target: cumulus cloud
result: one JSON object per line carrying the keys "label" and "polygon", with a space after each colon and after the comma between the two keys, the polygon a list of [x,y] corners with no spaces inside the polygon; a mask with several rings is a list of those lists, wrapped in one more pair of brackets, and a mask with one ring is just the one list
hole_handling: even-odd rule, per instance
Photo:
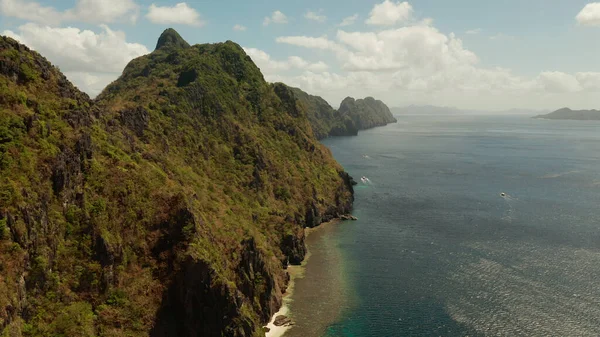
{"label": "cumulus cloud", "polygon": [[43,6],[36,2],[21,0],[0,0],[0,11],[4,16],[13,17],[25,20],[37,22],[50,25],[59,24],[61,20],[62,13],[61,13],[52,7]]}
{"label": "cumulus cloud", "polygon": [[367,24],[381,26],[391,26],[399,23],[406,22],[412,19],[413,7],[407,2],[394,2],[389,0],[385,0],[383,3],[375,5],[366,21]]}
{"label": "cumulus cloud", "polygon": [[65,21],[80,21],[90,23],[108,23],[120,21],[128,21],[135,23],[139,14],[139,6],[132,0],[78,0],[75,7],[75,8],[65,11]]}
{"label": "cumulus cloud", "polygon": [[17,32],[8,30],[1,33],[14,38],[22,43],[39,52],[60,68],[73,82],[90,95],[95,96],[106,85],[117,78],[130,60],[139,56],[149,53],[149,51],[144,45],[127,42],[124,32],[111,30],[108,26],[102,25],[102,31],[98,33],[88,30],[81,30],[77,28],[53,28],[32,23],[28,23],[19,27]]}
{"label": "cumulus cloud", "polygon": [[580,72],[576,73],[575,77],[580,84],[583,89],[589,91],[593,91],[597,92],[600,91],[600,73],[596,72]]}
{"label": "cumulus cloud", "polygon": [[319,37],[297,36],[285,36],[276,38],[276,43],[288,44],[308,48],[328,50],[338,52],[340,52],[344,50],[342,46],[330,40],[326,37]]}
{"label": "cumulus cloud", "polygon": [[278,10],[277,10],[272,13],[270,17],[265,17],[263,21],[263,26],[267,26],[271,24],[286,24],[288,23],[288,19],[286,15],[280,11]]}
{"label": "cumulus cloud", "polygon": [[305,70],[315,72],[321,72],[326,71],[329,67],[325,63],[321,61],[314,63],[309,62],[298,56],[290,56],[286,61],[279,61],[272,59],[270,55],[264,51],[254,48],[244,48],[245,51],[252,59],[266,76],[278,75],[283,71],[295,69]]}
{"label": "cumulus cloud", "polygon": [[81,90],[85,92],[89,95],[93,97],[97,96],[105,87],[116,79],[116,74],[110,73],[84,72],[64,72],[65,76]]}
{"label": "cumulus cloud", "polygon": [[237,24],[233,26],[233,30],[236,31],[246,31],[247,29],[248,28],[244,26],[239,24]]}
{"label": "cumulus cloud", "polygon": [[310,10],[305,13],[304,17],[309,20],[318,22],[322,23],[326,21],[327,17],[325,15],[321,14],[321,11],[317,12],[311,11]]}
{"label": "cumulus cloud", "polygon": [[576,21],[581,25],[588,26],[600,26],[600,2],[588,3],[581,11],[580,11],[576,17]]}
{"label": "cumulus cloud", "polygon": [[200,27],[206,24],[201,20],[200,15],[195,9],[188,6],[187,3],[183,2],[171,7],[169,6],[157,6],[153,4],[149,7],[149,11],[146,16],[147,19],[152,22],[158,24],[179,24]]}
{"label": "cumulus cloud", "polygon": [[0,0],[0,11],[3,15],[7,16],[49,25],[57,25],[63,22],[82,22],[96,24],[128,21],[133,23],[137,20],[139,13],[139,7],[134,0],[77,0],[75,7],[64,11],[59,11],[52,7],[42,5],[37,2],[24,0]]}
{"label": "cumulus cloud", "polygon": [[354,15],[344,18],[340,24],[337,26],[343,27],[352,25],[355,23],[359,16],[358,14],[354,14]]}
{"label": "cumulus cloud", "polygon": [[554,71],[555,72],[543,72],[539,75],[538,79],[542,90],[553,93],[573,92],[577,92],[582,90],[583,88],[575,76],[566,73]]}
{"label": "cumulus cloud", "polygon": [[[462,99],[458,104],[465,106],[465,97],[477,97],[472,101],[480,103],[483,99],[502,105],[511,101],[538,100],[546,104],[553,101],[546,96],[561,97],[568,95],[579,95],[586,91],[600,91],[600,73],[584,73],[570,74],[559,72],[542,72],[538,76],[528,78],[517,75],[508,69],[500,68],[487,68],[480,66],[478,57],[464,46],[462,40],[455,35],[442,33],[428,21],[412,21],[412,25],[371,32],[338,30],[335,38],[302,36],[282,36],[275,40],[280,43],[333,52],[340,66],[339,72],[324,71],[319,73],[305,71],[300,75],[279,78],[314,93],[318,93],[333,101],[351,94],[364,96],[368,94],[388,99],[392,102],[398,102],[401,93],[415,99],[445,100],[451,105]],[[504,102],[498,97],[505,97]]]}

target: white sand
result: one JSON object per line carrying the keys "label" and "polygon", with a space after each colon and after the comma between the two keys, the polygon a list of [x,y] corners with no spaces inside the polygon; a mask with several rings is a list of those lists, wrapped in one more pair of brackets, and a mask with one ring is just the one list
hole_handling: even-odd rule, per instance
{"label": "white sand", "polygon": [[287,304],[285,298],[282,306],[278,312],[272,317],[272,319],[267,326],[270,330],[266,333],[266,337],[280,337],[284,335],[284,333],[292,326],[274,326],[273,322],[277,316],[281,315],[285,315],[289,312],[289,308]]}
{"label": "white sand", "polygon": [[[288,266],[287,270],[290,276],[290,280],[286,292],[283,297],[282,305],[279,311],[272,316],[270,323],[266,326],[271,330],[266,333],[266,337],[280,337],[284,335],[286,331],[292,327],[291,325],[287,326],[275,326],[273,323],[276,317],[280,315],[284,315],[291,318],[289,308],[289,304],[292,300],[292,296],[294,288],[295,280],[298,276],[302,277],[304,269],[304,262],[302,266]],[[307,260],[305,257],[305,261]]]}
{"label": "white sand", "polygon": [[[266,332],[266,337],[280,337],[284,335],[286,331],[290,329],[293,325],[285,326],[275,326],[273,323],[276,317],[283,315],[292,318],[294,317],[290,315],[289,304],[292,300],[292,296],[294,288],[294,282],[297,277],[303,278],[305,266],[311,256],[310,251],[308,251],[303,262],[300,266],[288,266],[287,270],[290,275],[290,279],[286,293],[284,294],[282,306],[279,311],[275,313],[266,327],[270,329],[269,332]],[[334,220],[328,223],[324,223],[314,228],[305,229],[305,234],[307,237],[313,232],[329,224],[337,223],[340,220]]]}

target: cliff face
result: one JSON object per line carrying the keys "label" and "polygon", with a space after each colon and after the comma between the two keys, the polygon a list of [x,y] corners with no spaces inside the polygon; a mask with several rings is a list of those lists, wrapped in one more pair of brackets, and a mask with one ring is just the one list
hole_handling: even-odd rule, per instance
{"label": "cliff face", "polygon": [[[338,111],[334,109],[321,97],[311,95],[297,88],[289,88],[298,100],[304,106],[314,134],[317,139],[322,139],[331,136],[356,136],[358,133],[358,129],[353,121],[349,117],[341,115]],[[286,85],[279,83],[275,85]]]}
{"label": "cliff face", "polygon": [[596,110],[572,110],[568,108],[563,108],[548,114],[535,116],[534,118],[545,119],[568,120],[600,120],[600,111]]}
{"label": "cliff face", "polygon": [[330,152],[313,137],[305,106],[297,101],[291,90],[266,83],[257,67],[236,43],[190,46],[171,29],[161,36],[155,52],[131,61],[120,78],[109,86],[94,102],[70,84],[60,72],[39,55],[9,38],[0,37],[0,273],[0,336],[261,336],[261,327],[278,308],[288,279],[284,269],[288,262],[299,263],[305,256],[303,229],[349,212],[353,201],[352,180],[333,159]]}
{"label": "cliff face", "polygon": [[355,123],[359,130],[363,130],[375,127],[382,126],[392,123],[396,123],[397,121],[393,116],[390,110],[382,101],[369,97],[362,99],[355,100],[354,98],[348,97],[343,100],[338,111],[341,116],[348,117]]}

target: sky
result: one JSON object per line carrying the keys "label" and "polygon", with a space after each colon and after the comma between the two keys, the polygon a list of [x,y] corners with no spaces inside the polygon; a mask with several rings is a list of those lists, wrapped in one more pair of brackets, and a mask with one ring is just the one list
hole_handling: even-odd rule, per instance
{"label": "sky", "polygon": [[564,107],[579,109],[600,108],[600,4],[584,0],[507,0],[499,1],[477,0],[415,0],[411,1],[379,0],[306,0],[301,1],[195,0],[186,2],[161,0],[0,0],[0,34],[10,36],[38,51],[62,70],[73,83],[93,97],[119,76],[129,60],[152,52],[161,33],[168,27],[175,28],[190,44],[219,42],[230,40],[238,43],[262,70],[266,80],[273,82],[280,81],[324,98],[335,108],[347,96],[358,98],[369,96],[381,99],[390,106],[425,105],[451,106],[465,109],[500,110],[513,108],[553,110]]}

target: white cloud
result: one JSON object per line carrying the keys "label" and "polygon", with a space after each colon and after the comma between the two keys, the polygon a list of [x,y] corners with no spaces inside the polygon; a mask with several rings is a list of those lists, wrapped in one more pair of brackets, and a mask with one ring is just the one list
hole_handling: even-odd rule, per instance
{"label": "white cloud", "polygon": [[482,31],[482,29],[481,28],[478,28],[474,29],[468,30],[467,29],[466,34],[471,35],[476,35],[481,33]]}
{"label": "white cloud", "polygon": [[340,24],[337,26],[343,27],[352,25],[355,23],[359,16],[358,14],[354,14],[354,15],[344,18]]}
{"label": "white cloud", "polygon": [[348,95],[372,95],[389,101],[391,105],[408,103],[401,97],[410,97],[410,102],[433,103],[476,107],[493,102],[500,108],[511,108],[514,103],[527,108],[518,102],[529,102],[529,107],[540,107],[539,103],[554,104],[567,95],[574,95],[587,102],[591,99],[581,96],[584,91],[600,91],[600,73],[578,73],[574,75],[558,72],[543,72],[538,77],[527,78],[516,75],[506,68],[481,68],[477,56],[463,46],[462,41],[453,34],[444,34],[434,27],[421,22],[410,26],[374,32],[349,32],[339,29],[334,41],[324,37],[290,36],[278,38],[276,42],[316,49],[333,51],[342,72],[325,71],[318,73],[307,71],[295,76],[278,76],[279,79],[335,102]]}
{"label": "white cloud", "polygon": [[553,71],[555,72],[543,72],[539,75],[538,80],[542,90],[552,93],[573,92],[578,92],[584,89],[575,76],[566,73]]}
{"label": "white cloud", "polygon": [[298,46],[308,48],[328,50],[337,52],[339,51],[343,51],[343,47],[336,43],[330,40],[325,37],[319,37],[297,36],[285,36],[276,38],[276,42]]}
{"label": "white cloud", "polygon": [[596,91],[596,92],[600,91],[600,73],[596,72],[578,72],[575,76],[577,80],[583,88],[585,90],[592,91]]}
{"label": "white cloud", "polygon": [[179,24],[200,27],[206,24],[201,20],[200,15],[195,9],[188,6],[184,1],[183,3],[179,3],[172,7],[166,6],[157,6],[153,4],[149,7],[149,11],[146,17],[152,22],[158,24]]}
{"label": "white cloud", "polygon": [[313,72],[321,72],[325,71],[329,68],[324,62],[320,61],[315,63],[311,63],[298,56],[290,56],[286,61],[279,61],[272,59],[269,54],[259,49],[253,48],[244,48],[245,52],[248,54],[261,70],[266,77],[272,79],[272,76],[278,76],[284,71],[296,69],[312,71]]}
{"label": "white cloud", "polygon": [[389,0],[385,0],[383,3],[375,5],[371,12],[369,17],[365,22],[370,25],[389,26],[408,21],[412,19],[413,9],[411,5],[407,2],[394,2]]}
{"label": "white cloud", "polygon": [[274,11],[270,17],[265,17],[263,21],[263,25],[266,26],[270,25],[271,23],[276,24],[286,24],[288,23],[288,19],[286,15],[277,9],[276,11]]}
{"label": "white cloud", "polygon": [[246,31],[247,29],[248,28],[244,26],[239,24],[237,24],[233,26],[233,30],[236,31]]}
{"label": "white cloud", "polygon": [[65,76],[81,90],[85,92],[92,97],[97,96],[104,88],[117,79],[116,74],[110,73],[84,72],[64,72]]}
{"label": "white cloud", "polygon": [[63,22],[82,22],[94,24],[118,22],[122,22],[126,21],[134,23],[137,19],[139,12],[139,7],[134,0],[77,0],[75,7],[62,12],[52,7],[43,6],[37,2],[32,1],[10,0],[0,0],[0,11],[3,15],[49,25],[57,25]]}
{"label": "white cloud", "polygon": [[328,19],[327,18],[326,16],[321,14],[321,11],[317,12],[311,11],[309,10],[304,16],[306,19],[314,21],[323,23],[324,22]]}
{"label": "white cloud", "polygon": [[114,31],[105,25],[101,26],[103,30],[98,33],[88,30],[81,30],[77,28],[53,28],[32,23],[28,23],[19,27],[17,32],[7,30],[1,33],[14,38],[22,43],[39,52],[60,68],[73,82],[90,95],[96,95],[100,88],[117,78],[130,60],[139,56],[149,53],[149,51],[144,45],[127,42],[125,34],[119,31]]}
{"label": "white cloud", "polygon": [[600,26],[600,2],[588,3],[581,11],[580,11],[576,17],[576,21],[581,25],[588,26]]}
{"label": "white cloud", "polygon": [[5,16],[18,18],[20,19],[53,25],[60,23],[62,14],[52,7],[45,7],[36,2],[32,2],[23,0],[0,0],[0,13]]}
{"label": "white cloud", "polygon": [[108,23],[122,21],[127,21],[135,23],[139,14],[139,6],[132,0],[78,0],[75,8],[66,11],[64,15],[64,21],[78,21],[90,23]]}
{"label": "white cloud", "polygon": [[[545,71],[536,76],[520,76],[505,68],[490,68],[481,66],[477,55],[464,46],[462,40],[452,33],[444,33],[435,28],[431,19],[414,19],[412,6],[405,2],[393,2],[388,0],[375,6],[367,20],[368,24],[389,27],[372,31],[349,31],[341,28],[334,37],[320,36],[279,36],[275,42],[322,51],[330,51],[338,66],[322,71],[313,71],[297,62],[301,74],[290,74],[280,70],[266,75],[267,79],[281,81],[321,96],[335,104],[348,95],[362,97],[369,95],[383,99],[391,106],[409,104],[434,104],[470,108],[501,109],[517,107],[521,108],[550,109],[567,105],[574,107],[591,107],[600,105],[600,73],[592,72],[567,73],[555,71]],[[496,41],[516,38],[502,34],[497,34],[488,38]],[[465,32],[469,34],[479,34],[484,31],[478,28]],[[351,23],[359,16],[354,16],[345,21]]]}

